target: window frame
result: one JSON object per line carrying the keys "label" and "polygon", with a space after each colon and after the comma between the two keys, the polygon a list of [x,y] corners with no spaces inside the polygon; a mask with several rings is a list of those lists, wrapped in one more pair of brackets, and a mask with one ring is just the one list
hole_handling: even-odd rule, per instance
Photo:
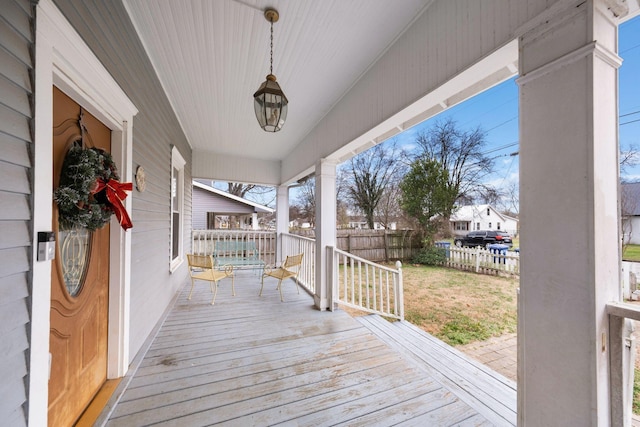
{"label": "window frame", "polygon": [[[186,161],[179,151],[177,147],[173,146],[171,154],[170,191],[169,195],[170,199],[170,272],[173,273],[184,261],[184,169]],[[178,220],[179,224],[178,231],[177,254],[174,254],[174,231],[174,215],[178,213]],[[174,198],[174,181],[175,183],[175,189],[176,193]],[[177,177],[173,175],[177,173]]]}

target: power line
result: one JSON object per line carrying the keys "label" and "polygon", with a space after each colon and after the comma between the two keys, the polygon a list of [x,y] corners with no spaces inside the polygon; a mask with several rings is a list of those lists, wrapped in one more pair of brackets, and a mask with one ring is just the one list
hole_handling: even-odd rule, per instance
{"label": "power line", "polygon": [[517,153],[511,153],[510,156],[513,156],[510,163],[509,167],[503,178],[499,186],[501,189],[506,180],[513,166],[515,159],[515,155],[513,155]]}
{"label": "power line", "polygon": [[497,147],[494,148],[481,153],[481,155],[483,155],[498,151],[500,151],[507,148],[515,146],[519,144],[519,141],[514,141],[514,142]]}
{"label": "power line", "polygon": [[635,49],[639,47],[640,47],[640,44],[638,44],[636,45],[626,49],[623,51],[619,52],[620,55],[624,53]]}
{"label": "power line", "polygon": [[635,111],[630,113],[623,114],[619,116],[620,118],[632,115],[639,114],[640,112],[640,110]]}
{"label": "power line", "polygon": [[621,126],[637,122],[640,122],[640,119],[635,119],[637,120],[632,120],[624,123],[620,123],[620,127]]}
{"label": "power line", "polygon": [[487,133],[514,120],[518,118],[518,116],[515,116],[485,131]]}

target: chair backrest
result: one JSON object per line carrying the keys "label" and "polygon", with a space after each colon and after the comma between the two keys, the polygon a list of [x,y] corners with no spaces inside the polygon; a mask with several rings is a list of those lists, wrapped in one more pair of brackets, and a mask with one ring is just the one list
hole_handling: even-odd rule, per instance
{"label": "chair backrest", "polygon": [[284,263],[283,264],[283,268],[288,269],[292,268],[293,267],[300,267],[302,262],[303,254],[301,254],[303,253],[295,255],[287,256]]}
{"label": "chair backrest", "polygon": [[201,255],[187,254],[188,264],[190,268],[194,267],[196,268],[209,269],[213,269],[214,263],[213,256],[209,255]]}

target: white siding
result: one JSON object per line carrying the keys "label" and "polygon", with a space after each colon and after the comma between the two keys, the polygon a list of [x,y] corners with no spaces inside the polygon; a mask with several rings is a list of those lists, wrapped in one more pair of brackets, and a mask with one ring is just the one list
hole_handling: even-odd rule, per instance
{"label": "white siding", "polygon": [[106,2],[88,3],[69,0],[55,0],[56,4],[138,109],[133,126],[133,164],[144,166],[146,173],[146,192],[132,191],[132,232],[130,343],[130,358],[134,357],[176,293],[187,277],[186,263],[170,274],[170,172],[172,146],[176,146],[186,161],[184,172],[184,204],[183,241],[185,253],[191,249],[191,149],[156,76],[121,2]]}
{"label": "white siding", "polygon": [[207,212],[214,212],[220,214],[228,214],[232,213],[243,214],[251,214],[255,211],[253,207],[212,193],[200,188],[193,187],[193,202],[192,219],[193,229],[200,230],[207,229]]}
{"label": "white siding", "polygon": [[33,117],[30,99],[32,92],[30,73],[34,66],[30,52],[34,38],[32,23],[33,13],[29,0],[9,0],[2,2],[0,9],[0,207],[0,290],[0,397],[0,418],[4,425],[18,426],[27,425],[26,406],[27,397],[25,386],[28,382],[27,361],[29,357],[29,339],[30,311],[29,306],[30,294],[31,244],[30,221],[32,217],[31,202],[32,174],[30,156],[32,140],[30,129]]}

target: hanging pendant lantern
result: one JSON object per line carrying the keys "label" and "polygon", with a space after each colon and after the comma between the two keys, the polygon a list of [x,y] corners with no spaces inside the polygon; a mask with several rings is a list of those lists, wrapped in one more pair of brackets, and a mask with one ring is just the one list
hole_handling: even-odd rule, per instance
{"label": "hanging pendant lantern", "polygon": [[280,131],[286,120],[288,105],[288,101],[284,93],[277,82],[276,77],[273,73],[273,23],[278,21],[279,15],[277,11],[273,9],[266,9],[264,16],[271,24],[270,74],[266,76],[266,79],[254,94],[254,108],[256,116],[261,128],[268,132],[275,132]]}

